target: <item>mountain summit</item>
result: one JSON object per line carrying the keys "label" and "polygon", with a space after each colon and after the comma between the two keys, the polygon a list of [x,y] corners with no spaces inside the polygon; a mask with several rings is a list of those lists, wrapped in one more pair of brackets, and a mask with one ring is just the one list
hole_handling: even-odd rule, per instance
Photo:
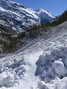
{"label": "mountain summit", "polygon": [[42,9],[38,9],[37,11],[36,9],[36,13],[39,17],[42,24],[43,24],[47,23],[55,18],[55,17],[46,10]]}

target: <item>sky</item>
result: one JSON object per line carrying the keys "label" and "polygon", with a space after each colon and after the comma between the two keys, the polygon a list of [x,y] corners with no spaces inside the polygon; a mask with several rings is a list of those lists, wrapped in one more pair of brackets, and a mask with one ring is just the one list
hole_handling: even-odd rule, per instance
{"label": "sky", "polygon": [[56,16],[59,15],[63,12],[65,11],[63,10],[67,10],[67,0],[16,0],[14,1],[21,3],[22,5],[23,3],[25,7],[31,8],[35,10],[35,9],[42,8],[49,11],[50,13]]}

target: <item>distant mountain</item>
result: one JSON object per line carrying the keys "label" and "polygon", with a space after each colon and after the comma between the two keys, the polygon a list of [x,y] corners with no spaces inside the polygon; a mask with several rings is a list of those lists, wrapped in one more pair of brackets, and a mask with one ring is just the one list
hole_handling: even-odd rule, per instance
{"label": "distant mountain", "polygon": [[42,9],[38,9],[37,11],[36,9],[36,13],[39,17],[42,24],[48,23],[48,22],[53,20],[55,17],[46,10]]}

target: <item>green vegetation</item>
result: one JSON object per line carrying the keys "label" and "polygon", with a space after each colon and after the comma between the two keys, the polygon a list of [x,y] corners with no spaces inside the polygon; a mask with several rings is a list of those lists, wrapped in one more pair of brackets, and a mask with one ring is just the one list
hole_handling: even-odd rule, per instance
{"label": "green vegetation", "polygon": [[55,26],[60,24],[66,21],[67,21],[67,11],[63,11],[65,12],[61,15],[55,18],[55,20],[46,24],[45,26]]}
{"label": "green vegetation", "polygon": [[2,26],[0,26],[0,52],[3,53],[1,52],[5,53],[6,51],[6,53],[10,52],[14,52],[15,51],[23,45],[26,40],[24,38],[28,39],[28,36],[30,38],[34,38],[38,36],[40,32],[39,33],[40,29],[39,31],[40,27],[41,26],[35,26],[37,25],[34,26],[29,29],[24,30],[27,32],[23,32],[18,34],[16,32],[10,31],[13,29],[7,29],[6,27]]}
{"label": "green vegetation", "polygon": [[25,29],[25,32],[20,33],[18,36],[19,39],[26,38],[36,38],[40,33],[40,28],[41,26],[40,25],[36,26],[38,25],[34,25],[29,28]]}
{"label": "green vegetation", "polygon": [[29,28],[29,37],[33,37],[33,38],[37,37],[40,33],[40,26],[38,26],[34,25],[30,30]]}
{"label": "green vegetation", "polygon": [[[18,34],[15,32],[11,32],[12,29],[8,29],[3,26],[0,26],[0,53],[5,52],[3,53],[7,52],[11,52],[15,51],[19,46],[20,48],[21,42],[21,41],[24,37],[25,36],[24,33]],[[18,45],[18,43],[19,43],[19,44]]]}

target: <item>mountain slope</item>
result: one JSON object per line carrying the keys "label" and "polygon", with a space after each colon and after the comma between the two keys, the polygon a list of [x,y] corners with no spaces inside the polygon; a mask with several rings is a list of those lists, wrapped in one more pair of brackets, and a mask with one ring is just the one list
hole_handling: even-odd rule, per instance
{"label": "mountain slope", "polygon": [[60,15],[56,17],[53,21],[47,23],[46,26],[55,26],[61,24],[66,21],[67,21],[67,10],[65,11]]}
{"label": "mountain slope", "polygon": [[[13,51],[11,54],[7,54],[4,58],[2,54],[2,59],[0,56],[0,89],[38,89],[67,89],[67,18],[67,12],[61,16],[62,21],[60,20],[61,23],[57,24],[59,25],[54,25],[54,27],[50,25],[48,26],[43,26],[45,27],[40,26],[41,22],[40,24],[41,18],[37,15],[36,14],[36,11],[31,10],[33,9],[26,8],[22,5],[16,3],[10,0],[0,0],[0,52],[3,53],[7,53],[7,49],[10,49],[10,51],[14,50]],[[44,15],[45,18],[46,16],[48,20],[49,17],[49,21],[53,21],[53,16],[52,16],[47,12],[42,10],[38,12],[37,13]],[[35,38],[31,36],[30,39],[28,33],[36,35],[37,37],[34,39]],[[21,49],[20,49],[17,51],[16,50],[17,46],[16,48],[17,43],[19,45],[21,45]],[[28,43],[26,46],[25,43],[23,48],[23,37],[26,43],[27,41]],[[43,18],[44,22],[46,20]],[[41,34],[39,35],[38,35],[39,33]],[[26,38],[24,37],[27,36]],[[41,31],[41,33],[39,32]],[[15,50],[16,52],[14,52]],[[46,30],[48,31],[45,31]],[[13,48],[15,49],[12,49]]]}
{"label": "mountain slope", "polygon": [[25,28],[26,29],[29,28],[35,24],[39,24],[39,20],[38,16],[34,14],[34,11],[31,12],[30,10],[19,4],[17,4],[17,3],[10,0],[0,0],[0,24],[1,24],[7,27],[13,29],[11,30],[18,32],[16,33],[21,32],[23,32]]}
{"label": "mountain slope", "polygon": [[[66,60],[67,56],[67,26],[67,22],[63,22],[65,23],[59,25],[55,27],[50,27],[48,31],[49,31],[49,34],[46,35],[46,39],[45,40],[44,36],[37,38],[37,43],[35,40],[35,43],[27,47],[23,50],[23,46],[20,52],[19,50],[19,53],[15,53],[14,55],[14,53],[10,55],[5,56],[7,57],[0,58],[1,59],[0,62],[0,77],[1,75],[0,82],[0,89],[3,89],[4,86],[4,89],[34,89],[59,89],[59,85],[60,87],[60,89],[67,89],[67,75],[65,74],[65,70],[67,70],[67,58]],[[57,71],[54,72],[53,69],[53,68]],[[59,73],[59,69],[61,70]],[[37,71],[37,75],[35,75],[36,73]],[[29,43],[30,45],[30,40]],[[53,73],[55,74],[54,76]],[[46,78],[45,76],[46,73]],[[62,61],[61,59],[62,57]],[[53,67],[52,69],[52,65]],[[46,70],[47,68],[47,72]]]}
{"label": "mountain slope", "polygon": [[[1,53],[6,52],[11,52],[12,50],[14,51],[20,47],[21,47],[22,44],[24,44],[24,41],[26,42],[27,41],[23,39],[25,39],[30,37],[34,37],[38,36],[39,33],[40,35],[39,31],[40,33],[40,28],[42,27],[40,27],[44,20],[45,23],[47,19],[48,21],[54,18],[53,17],[51,14],[44,10],[35,11],[29,8],[25,8],[24,6],[17,3],[12,0],[0,0],[0,51]],[[44,16],[43,17],[43,18],[40,17]],[[42,19],[42,23],[41,21]]]}
{"label": "mountain slope", "polygon": [[42,9],[38,9],[37,11],[36,9],[36,13],[40,18],[41,24],[45,24],[49,22],[50,21],[52,21],[55,17],[52,15],[46,10]]}
{"label": "mountain slope", "polygon": [[13,52],[14,51],[19,47],[21,46],[18,46],[24,43],[19,41],[24,39],[23,38],[25,37],[25,32],[28,30],[33,28],[35,24],[36,27],[40,25],[40,21],[38,16],[33,12],[35,11],[28,9],[30,8],[25,8],[24,6],[17,3],[12,0],[0,0],[0,51],[1,53],[6,52],[10,52],[12,48]]}

